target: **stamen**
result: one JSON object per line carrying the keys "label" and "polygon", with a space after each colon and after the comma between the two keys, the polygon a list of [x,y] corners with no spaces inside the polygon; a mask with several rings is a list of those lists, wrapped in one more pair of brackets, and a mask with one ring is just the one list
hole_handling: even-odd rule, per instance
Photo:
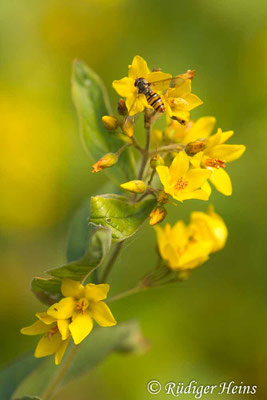
{"label": "stamen", "polygon": [[76,310],[82,313],[84,313],[84,312],[88,307],[89,304],[87,299],[85,298],[83,299],[82,299],[78,302],[76,304]]}
{"label": "stamen", "polygon": [[180,177],[175,185],[175,189],[177,190],[181,190],[187,187],[188,185],[188,181],[184,181],[182,177]]}
{"label": "stamen", "polygon": [[217,168],[215,169],[224,168],[226,167],[225,162],[226,161],[214,158],[207,158],[205,162],[206,165],[210,167]]}

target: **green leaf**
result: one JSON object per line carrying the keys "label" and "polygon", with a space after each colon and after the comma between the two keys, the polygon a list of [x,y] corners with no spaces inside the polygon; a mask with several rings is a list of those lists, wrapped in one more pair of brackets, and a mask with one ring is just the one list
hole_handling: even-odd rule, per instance
{"label": "green leaf", "polygon": [[[88,67],[82,61],[75,61],[73,65],[72,84],[72,90],[73,100],[76,107],[79,118],[82,141],[86,150],[94,161],[98,160],[105,154],[109,152],[116,152],[124,143],[105,129],[102,122],[102,116],[112,114],[106,90],[100,78]],[[131,149],[126,149],[120,157],[119,161],[115,166],[110,169],[105,169],[105,172],[118,184],[133,179],[136,174],[135,163]]]}
{"label": "green leaf", "polygon": [[112,233],[110,229],[106,227],[96,225],[92,223],[89,224],[88,244],[83,255],[79,260],[71,262],[60,267],[45,271],[53,277],[52,279],[34,278],[32,282],[32,291],[41,302],[50,305],[60,300],[62,296],[61,291],[61,279],[66,278],[81,281],[95,270],[100,264],[109,251],[111,246],[111,237]]}
{"label": "green leaf", "polygon": [[[147,349],[147,343],[142,334],[139,326],[136,321],[131,321],[119,324],[113,327],[107,328],[97,327],[80,346],[70,367],[65,374],[62,383],[65,384],[95,367],[113,352],[142,352]],[[38,368],[35,369],[22,383],[15,393],[16,396],[22,396],[26,393],[37,396],[42,396],[47,389],[50,383],[59,372],[63,365],[55,367],[53,358],[49,358]],[[64,357],[68,357],[67,353]]]}
{"label": "green leaf", "polygon": [[21,382],[34,370],[44,361],[40,359],[35,359],[32,354],[28,354],[21,358],[22,359],[17,360],[5,368],[0,371],[0,380],[1,396],[1,400],[9,400]]}
{"label": "green leaf", "polygon": [[61,290],[61,280],[55,278],[51,279],[47,279],[38,277],[36,277],[32,280],[31,284],[31,288],[36,297],[43,303],[46,304],[50,305],[55,303],[59,301],[62,297]]}
{"label": "green leaf", "polygon": [[74,261],[83,257],[89,238],[88,221],[89,217],[90,203],[86,197],[86,200],[79,208],[76,212],[71,222],[69,232],[66,251],[67,255],[67,261],[70,262]]}
{"label": "green leaf", "polygon": [[81,281],[97,267],[98,267],[107,253],[109,252],[111,244],[111,230],[106,227],[96,225],[92,223],[89,223],[89,241],[84,256],[78,260],[67,264],[61,267],[53,269],[47,271],[51,276],[56,277],[61,279],[66,278]]}
{"label": "green leaf", "polygon": [[148,216],[156,204],[156,200],[154,199],[145,200],[140,202],[134,203],[125,197],[117,195],[109,195],[91,197],[91,206],[90,219],[93,223],[107,227],[112,230],[112,237],[114,241],[122,241],[133,235]]}

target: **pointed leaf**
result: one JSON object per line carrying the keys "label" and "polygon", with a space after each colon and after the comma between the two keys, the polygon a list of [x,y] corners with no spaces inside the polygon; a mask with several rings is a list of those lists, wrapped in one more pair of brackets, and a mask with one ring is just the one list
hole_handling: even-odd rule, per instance
{"label": "pointed leaf", "polygon": [[61,279],[66,278],[81,281],[94,271],[100,264],[109,251],[111,246],[111,238],[112,232],[109,228],[89,223],[89,234],[88,243],[83,256],[76,261],[71,262],[60,267],[45,271],[53,277],[54,279],[34,278],[32,282],[32,290],[38,299],[42,302],[49,305],[55,303],[62,297],[61,290]]}
{"label": "pointed leaf", "polygon": [[149,215],[156,204],[156,200],[154,199],[145,200],[140,202],[131,202],[128,198],[117,195],[104,195],[100,196],[91,197],[91,204],[90,221],[96,224],[110,228],[112,231],[112,237],[114,241],[123,241],[134,234]]}
{"label": "pointed leaf", "polygon": [[[102,122],[102,116],[112,114],[107,94],[104,86],[100,78],[88,67],[82,61],[75,61],[73,65],[72,88],[73,100],[79,116],[81,136],[85,148],[90,155],[94,162],[98,160],[105,154],[109,152],[116,152],[124,143],[105,129]],[[113,168],[103,170],[118,184],[133,179],[136,174],[134,157],[131,150],[127,148],[120,157],[119,161]]]}
{"label": "pointed leaf", "polygon": [[56,278],[48,279],[37,277],[36,277],[32,280],[31,284],[31,288],[36,297],[43,303],[46,304],[51,305],[58,301],[62,298],[61,289],[61,280]]}

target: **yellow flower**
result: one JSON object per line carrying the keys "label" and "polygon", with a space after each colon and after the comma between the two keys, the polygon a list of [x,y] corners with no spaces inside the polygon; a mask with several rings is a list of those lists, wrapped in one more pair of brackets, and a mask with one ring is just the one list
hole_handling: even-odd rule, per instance
{"label": "yellow flower", "polygon": [[[209,179],[218,191],[228,196],[232,194],[232,185],[230,177],[224,169],[226,167],[226,163],[236,160],[242,156],[246,149],[244,145],[230,145],[224,143],[233,135],[233,131],[222,132],[222,130],[218,129],[217,133],[211,136],[209,136],[212,126],[215,122],[214,117],[211,121],[211,117],[207,117],[201,120],[202,127],[206,123],[206,129],[202,129],[199,131],[193,126],[193,133],[189,131],[184,140],[184,142],[189,142],[202,138],[205,145],[204,151],[198,153],[190,159],[193,166],[197,168],[201,167],[209,170],[212,172]],[[207,183],[203,189],[210,195],[211,190],[210,185]],[[200,126],[199,120],[194,124]]]}
{"label": "yellow flower", "polygon": [[36,348],[35,353],[36,358],[44,357],[50,355],[55,354],[55,364],[58,365],[61,361],[69,342],[70,337],[70,333],[68,328],[69,322],[68,320],[64,319],[57,320],[49,315],[45,312],[41,312],[36,314],[39,319],[34,323],[30,326],[21,329],[21,333],[25,335],[36,335],[45,334],[39,341]]}
{"label": "yellow flower", "polygon": [[62,293],[65,297],[58,303],[53,304],[48,310],[47,314],[57,320],[70,320],[68,327],[75,344],[78,344],[88,336],[93,327],[93,318],[101,327],[106,327],[116,325],[116,321],[113,316],[109,308],[102,300],[106,299],[109,288],[109,284],[101,284],[97,285],[90,283],[84,286],[80,282],[68,279],[63,279],[61,289]]}
{"label": "yellow flower", "polygon": [[187,79],[184,83],[175,87],[176,88],[171,88],[167,90],[163,97],[165,101],[166,112],[169,117],[175,117],[181,121],[189,121],[190,117],[190,111],[203,103],[199,98],[199,97],[191,93],[191,80]]}
{"label": "yellow flower", "polygon": [[172,228],[170,224],[166,224],[164,228],[158,227],[160,226],[155,227],[159,249],[162,258],[171,269],[178,271],[190,270],[205,262],[209,257],[212,246],[212,242],[209,240],[197,240],[191,236],[192,232],[182,221],[178,221]]}
{"label": "yellow flower", "polygon": [[[160,71],[150,72],[146,62],[143,58],[139,56],[135,56],[131,64],[128,68],[128,76],[118,80],[113,81],[113,87],[117,92],[122,97],[126,98],[126,106],[128,111],[131,116],[143,111],[147,107],[152,108],[148,103],[144,94],[138,93],[138,89],[135,85],[135,81],[139,78],[143,78],[150,83],[171,78],[172,76],[169,74],[164,73]],[[164,84],[159,82],[153,86],[153,90],[158,92],[163,90],[166,88]]]}
{"label": "yellow flower", "polygon": [[215,252],[218,251],[224,247],[228,236],[228,231],[226,226],[223,220],[219,215],[215,213],[213,206],[210,206],[206,212],[195,212],[191,213],[190,220],[190,227],[192,234],[192,236],[198,240],[210,240],[213,244],[211,252]]}
{"label": "yellow flower", "polygon": [[158,166],[156,169],[158,173],[161,183],[163,184],[165,193],[169,194],[175,199],[182,202],[183,200],[192,199],[208,200],[209,196],[206,192],[201,188],[210,176],[211,172],[207,170],[199,168],[189,168],[189,159],[185,152],[183,150],[177,154],[172,163],[170,167],[164,166]]}

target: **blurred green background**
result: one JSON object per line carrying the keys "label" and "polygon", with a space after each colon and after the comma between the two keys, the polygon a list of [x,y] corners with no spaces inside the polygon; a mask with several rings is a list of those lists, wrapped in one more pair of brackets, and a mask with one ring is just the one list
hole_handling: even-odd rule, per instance
{"label": "blurred green background", "polygon": [[[77,207],[107,180],[103,174],[90,175],[90,163],[80,143],[77,119],[71,98],[70,79],[72,59],[81,58],[102,77],[107,87],[115,109],[118,98],[112,89],[111,82],[126,75],[128,65],[136,54],[143,56],[151,67],[161,67],[164,71],[176,74],[191,68],[197,71],[193,89],[205,103],[192,112],[192,118],[213,114],[223,130],[235,129],[231,143],[244,144],[248,147],[243,158],[229,166],[234,188],[232,197],[225,197],[213,191],[211,201],[229,226],[229,237],[226,249],[212,256],[209,262],[194,272],[187,282],[165,289],[158,289],[112,304],[112,311],[119,321],[138,317],[146,336],[151,342],[151,350],[143,356],[112,356],[90,374],[70,385],[56,395],[55,400],[117,399],[138,400],[153,398],[145,391],[148,380],[187,382],[192,379],[209,384],[233,380],[259,386],[254,399],[261,400],[267,397],[266,296],[266,204],[267,64],[267,3],[263,0],[194,0],[182,1],[64,0],[1,0],[0,83],[1,142],[0,151],[1,187],[0,205],[1,285],[1,365],[7,364],[37,341],[19,334],[19,329],[32,322],[34,312],[43,308],[29,291],[30,278],[63,263],[69,223]],[[132,286],[155,259],[155,233],[146,225],[124,248],[111,279],[113,293]],[[191,210],[206,210],[207,203],[191,200],[178,207],[169,207],[168,221],[173,222],[179,218],[188,219]],[[218,396],[204,397],[215,400]],[[158,394],[159,399],[168,398]],[[191,399],[189,395],[181,398]]]}

